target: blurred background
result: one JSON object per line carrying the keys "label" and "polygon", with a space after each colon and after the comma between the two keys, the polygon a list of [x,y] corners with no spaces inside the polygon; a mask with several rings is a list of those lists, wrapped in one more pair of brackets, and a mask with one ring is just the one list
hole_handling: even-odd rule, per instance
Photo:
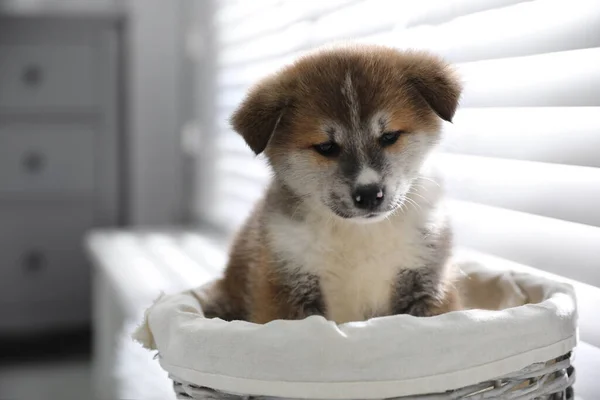
{"label": "blurred background", "polygon": [[231,129],[226,121],[251,84],[310,49],[333,41],[346,40],[436,51],[457,65],[467,85],[454,125],[448,124],[438,159],[446,178],[459,251],[490,263],[533,271],[574,283],[579,298],[581,342],[577,355],[578,379],[576,393],[582,399],[599,399],[600,339],[600,2],[591,0],[109,0],[0,0],[0,399],[173,399],[167,376],[147,352],[140,349],[128,336],[148,305],[162,292],[172,292],[200,284],[215,276],[224,265],[228,240],[260,195],[269,177],[269,170]]}

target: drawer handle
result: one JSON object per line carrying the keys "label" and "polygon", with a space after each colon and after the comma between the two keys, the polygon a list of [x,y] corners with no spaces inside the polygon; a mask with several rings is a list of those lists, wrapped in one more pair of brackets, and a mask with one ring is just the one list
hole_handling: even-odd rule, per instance
{"label": "drawer handle", "polygon": [[24,154],[22,158],[21,163],[23,168],[27,173],[34,174],[38,174],[44,169],[46,162],[45,158],[43,154],[36,151],[31,151]]}
{"label": "drawer handle", "polygon": [[44,76],[42,68],[39,65],[31,65],[25,66],[21,74],[21,79],[27,86],[34,87],[38,86],[42,83]]}
{"label": "drawer handle", "polygon": [[41,271],[46,265],[46,259],[44,255],[41,251],[37,250],[31,250],[24,254],[22,258],[22,266],[26,273],[35,273]]}

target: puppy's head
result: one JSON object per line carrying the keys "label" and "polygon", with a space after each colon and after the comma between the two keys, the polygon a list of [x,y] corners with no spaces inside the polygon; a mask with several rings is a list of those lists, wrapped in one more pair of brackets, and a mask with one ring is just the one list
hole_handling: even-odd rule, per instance
{"label": "puppy's head", "polygon": [[402,205],[407,193],[418,174],[423,160],[439,139],[441,120],[451,121],[457,106],[462,87],[450,67],[440,59],[427,53],[401,51],[382,47],[369,46],[323,50],[305,57],[264,80],[254,87],[232,117],[232,125],[256,154],[264,152],[274,170],[276,179],[315,206],[323,206],[340,217],[362,221],[374,221],[384,217]]}

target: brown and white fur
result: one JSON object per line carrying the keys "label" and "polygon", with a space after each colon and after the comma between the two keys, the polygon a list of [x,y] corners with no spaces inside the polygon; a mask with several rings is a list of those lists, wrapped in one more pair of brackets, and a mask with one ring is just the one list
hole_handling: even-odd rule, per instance
{"label": "brown and white fur", "polygon": [[458,104],[461,86],[450,67],[438,57],[422,52],[405,52],[377,46],[353,46],[323,50],[307,56],[258,83],[232,117],[232,125],[256,154],[264,153],[273,171],[273,178],[265,195],[237,235],[224,277],[205,288],[201,298],[207,316],[264,323],[277,319],[301,319],[311,315],[321,315],[338,323],[403,313],[419,316],[431,316],[459,308],[449,259],[451,248],[451,231],[441,205],[441,190],[435,178],[427,174],[426,159],[439,140],[442,120],[451,121]]}

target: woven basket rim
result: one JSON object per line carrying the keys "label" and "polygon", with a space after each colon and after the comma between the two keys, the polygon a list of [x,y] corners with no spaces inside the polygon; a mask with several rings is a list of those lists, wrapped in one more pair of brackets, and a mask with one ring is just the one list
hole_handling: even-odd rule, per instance
{"label": "woven basket rim", "polygon": [[[210,382],[209,386],[220,389],[265,386],[279,387],[271,395],[285,398],[297,390],[292,387],[309,381],[311,385],[329,386],[332,393],[343,389],[356,394],[356,381],[361,387],[376,385],[380,397],[398,396],[395,392],[399,382],[405,382],[408,395],[413,386],[418,394],[422,385],[441,391],[477,383],[516,371],[530,364],[557,357],[572,350],[577,341],[575,301],[571,286],[536,277],[531,290],[549,289],[543,302],[497,311],[472,310],[449,313],[429,318],[417,318],[406,315],[377,318],[369,321],[339,325],[316,316],[299,321],[276,321],[263,325],[239,321],[230,322],[204,318],[196,298],[190,292],[162,298],[149,312],[149,320],[161,322],[151,327],[160,355],[161,366],[168,372],[192,382]],[[525,285],[532,275],[519,273],[513,276]],[[387,390],[386,383],[393,382]],[[451,347],[455,352],[446,352]],[[403,364],[411,367],[402,369]],[[298,364],[304,368],[294,368]]]}
{"label": "woven basket rim", "polygon": [[[518,398],[519,400],[550,399],[552,395],[562,394],[561,400],[571,400],[573,396],[572,386],[575,381],[575,369],[572,365],[572,353],[570,352],[544,363],[535,363],[505,376],[443,392],[430,392],[417,394],[421,400],[443,400],[472,399],[475,394],[485,392],[487,399],[503,399],[509,392],[512,398]],[[179,398],[191,398],[198,399],[222,397],[230,399],[239,398],[247,399],[249,396],[261,398],[284,399],[281,397],[269,396],[263,392],[249,393],[235,392],[225,389],[220,390],[207,386],[202,383],[191,383],[170,374],[174,389]],[[356,392],[350,397],[327,397],[331,400],[348,400],[357,398]],[[386,400],[414,399],[413,395],[407,396],[395,396],[386,398]],[[302,398],[306,399],[307,393],[299,389],[298,394],[302,393]],[[299,397],[285,397],[292,400]],[[367,395],[360,398],[371,399]],[[375,397],[372,399],[380,399],[379,395]],[[314,398],[323,398],[323,396],[318,396]]]}

